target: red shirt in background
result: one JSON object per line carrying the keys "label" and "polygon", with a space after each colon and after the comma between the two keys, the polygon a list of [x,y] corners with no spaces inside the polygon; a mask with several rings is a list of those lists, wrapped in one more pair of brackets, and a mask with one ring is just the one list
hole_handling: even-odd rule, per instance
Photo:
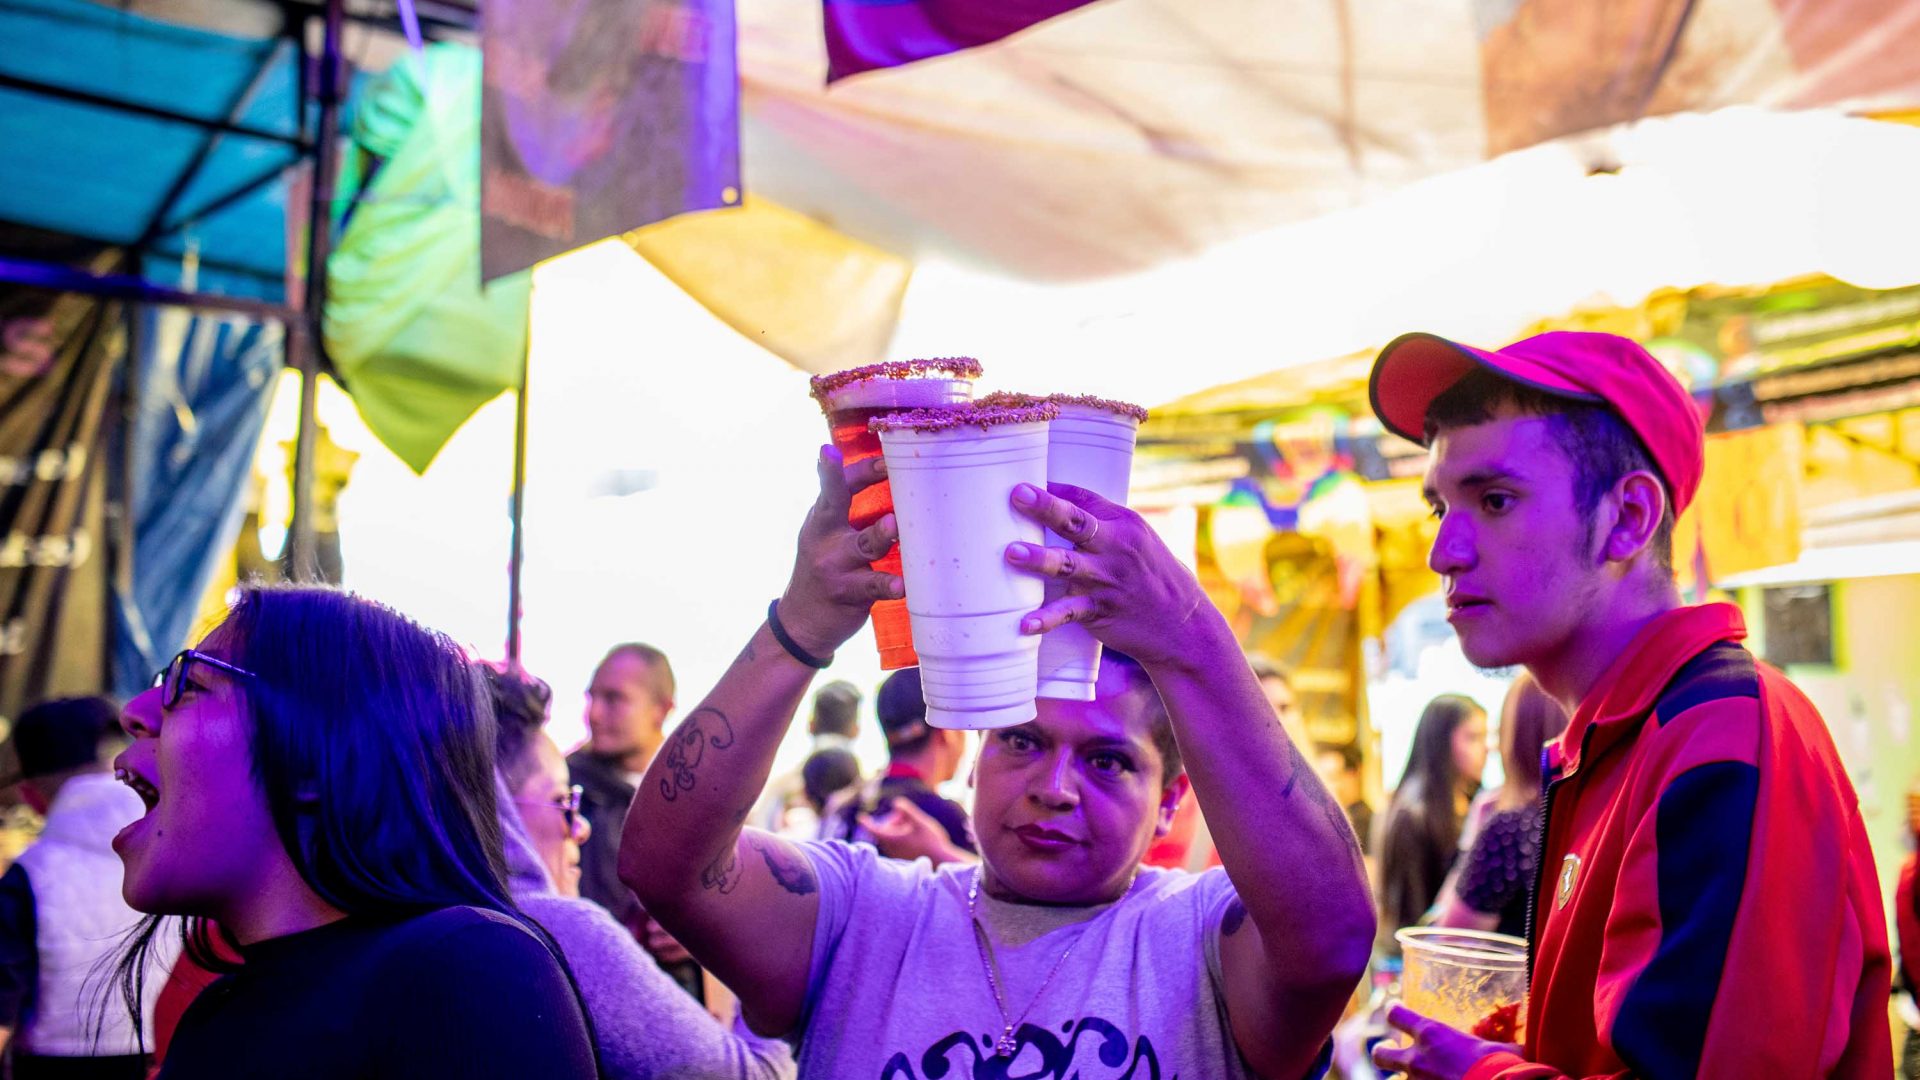
{"label": "red shirt in background", "polygon": [[[212,972],[195,962],[186,950],[182,950],[155,1003],[153,1040],[154,1048],[149,1078],[157,1076],[181,1017],[201,992],[221,977],[221,973]],[[238,965],[240,958],[209,923],[210,936],[216,952],[223,959]]]}
{"label": "red shirt in background", "polygon": [[1920,910],[1916,907],[1915,879],[1920,867],[1920,852],[1907,857],[1900,872],[1894,903],[1897,937],[1904,981],[1909,991],[1920,996],[1920,950]]}

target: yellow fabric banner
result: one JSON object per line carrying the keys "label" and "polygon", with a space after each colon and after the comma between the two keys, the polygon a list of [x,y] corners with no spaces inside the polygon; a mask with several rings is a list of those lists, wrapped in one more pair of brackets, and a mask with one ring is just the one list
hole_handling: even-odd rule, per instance
{"label": "yellow fabric banner", "polygon": [[1796,561],[1800,557],[1802,528],[1801,492],[1806,432],[1800,424],[1781,424],[1711,436],[1706,443],[1706,471],[1699,495],[1675,532],[1675,563],[1684,584],[1690,580],[1694,537],[1704,550],[1706,571],[1713,580]]}
{"label": "yellow fabric banner", "polygon": [[625,234],[624,242],[724,322],[802,370],[821,373],[884,360],[912,271],[909,261],[852,239],[811,218],[764,199],[748,198],[740,209],[681,216]]}

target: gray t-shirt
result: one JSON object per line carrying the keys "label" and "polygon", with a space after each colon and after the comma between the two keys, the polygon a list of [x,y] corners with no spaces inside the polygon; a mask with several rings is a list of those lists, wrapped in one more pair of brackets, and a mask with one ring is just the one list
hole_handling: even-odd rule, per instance
{"label": "gray t-shirt", "polygon": [[1227,1020],[1219,954],[1219,928],[1236,892],[1223,870],[1195,874],[1145,867],[1120,901],[1089,908],[1044,908],[978,898],[1010,1015],[1023,1018],[1014,1060],[985,1067],[1003,1025],[968,917],[967,892],[978,867],[954,863],[935,870],[924,860],[908,863],[882,858],[870,847],[828,841],[802,844],[820,878],[820,907],[798,1049],[801,1076],[837,1080],[922,1080],[934,1077],[1018,1077],[1040,1080],[1144,1078],[1230,1080],[1253,1076],[1233,1043]]}

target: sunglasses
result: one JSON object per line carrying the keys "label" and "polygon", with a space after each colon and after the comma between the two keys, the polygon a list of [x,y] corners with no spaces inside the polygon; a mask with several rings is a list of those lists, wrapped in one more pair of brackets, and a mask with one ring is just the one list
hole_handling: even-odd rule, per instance
{"label": "sunglasses", "polygon": [[149,686],[162,690],[162,708],[171,709],[177,705],[185,691],[191,671],[195,665],[203,665],[220,671],[230,676],[248,679],[258,678],[255,674],[207,654],[191,649],[186,649],[177,654],[167,667],[156,673]]}
{"label": "sunglasses", "polygon": [[562,813],[565,825],[569,835],[576,834],[582,817],[581,812],[583,789],[581,785],[572,785],[566,794],[556,799],[531,801],[516,799],[512,801],[518,806],[543,806],[557,809]]}

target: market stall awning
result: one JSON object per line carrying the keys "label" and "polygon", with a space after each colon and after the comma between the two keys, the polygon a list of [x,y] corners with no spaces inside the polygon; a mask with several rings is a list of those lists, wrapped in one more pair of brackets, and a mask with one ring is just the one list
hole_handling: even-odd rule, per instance
{"label": "market stall awning", "polygon": [[1059,17],[998,44],[826,86],[818,0],[741,0],[741,65],[747,93],[747,187],[903,255],[939,251],[1027,277],[1069,280],[1140,270],[1261,229],[1362,203],[1401,185],[1531,144],[1660,114],[1754,104],[1777,108],[1889,109],[1920,106],[1920,5],[1906,0],[1652,0],[1625,6],[1586,1],[1275,3],[1270,0],[1108,0]]}
{"label": "market stall awning", "polygon": [[178,280],[165,266],[190,257],[198,263],[201,289],[278,301],[284,290],[287,244],[285,171],[301,154],[298,50],[284,32],[254,37],[219,33],[152,19],[86,0],[9,0],[0,14],[0,140],[12,150],[0,160],[0,219],[149,252],[148,273],[162,281]]}

